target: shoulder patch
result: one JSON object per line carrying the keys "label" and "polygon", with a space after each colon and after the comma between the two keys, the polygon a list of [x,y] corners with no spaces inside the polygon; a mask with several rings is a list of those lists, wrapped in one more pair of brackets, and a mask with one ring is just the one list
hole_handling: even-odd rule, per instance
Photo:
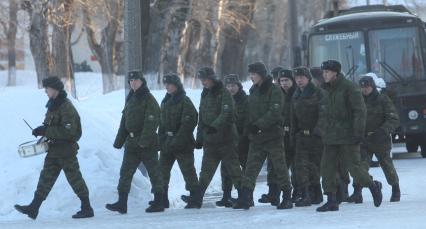
{"label": "shoulder patch", "polygon": [[148,120],[153,121],[154,120],[154,116],[153,115],[149,115],[148,118]]}

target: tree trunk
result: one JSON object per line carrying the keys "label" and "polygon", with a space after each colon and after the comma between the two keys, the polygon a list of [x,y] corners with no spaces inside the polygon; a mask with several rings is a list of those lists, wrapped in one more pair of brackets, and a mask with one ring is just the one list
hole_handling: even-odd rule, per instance
{"label": "tree trunk", "polygon": [[144,73],[145,72],[147,68],[148,54],[148,45],[150,33],[149,34],[150,28],[150,0],[140,0],[141,8],[141,39],[142,43],[141,44],[142,48],[141,69]]}
{"label": "tree trunk", "polygon": [[65,81],[65,89],[70,93],[72,97],[77,98],[75,84],[72,62],[71,37],[71,30],[73,22],[72,16],[73,6],[73,0],[54,0],[54,8],[58,11],[56,17],[58,17],[58,21],[53,22],[52,45],[52,56],[54,60],[54,67],[52,73],[57,76],[61,78]]}
{"label": "tree trunk", "polygon": [[10,86],[16,86],[16,51],[15,46],[16,42],[17,24],[17,14],[18,8],[16,0],[9,0],[9,23],[7,36],[8,40],[8,81],[7,85]]}

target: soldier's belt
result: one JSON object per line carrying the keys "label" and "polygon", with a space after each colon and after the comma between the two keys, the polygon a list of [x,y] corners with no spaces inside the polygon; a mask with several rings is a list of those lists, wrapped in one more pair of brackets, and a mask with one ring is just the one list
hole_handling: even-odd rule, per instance
{"label": "soldier's belt", "polygon": [[284,126],[284,130],[285,132],[289,132],[290,131],[290,127],[288,126]]}
{"label": "soldier's belt", "polygon": [[134,138],[140,135],[138,134],[140,133],[137,134],[133,132],[129,132],[129,136],[130,138]]}
{"label": "soldier's belt", "polygon": [[172,137],[174,136],[174,133],[170,131],[167,131],[166,134],[167,136]]}
{"label": "soldier's belt", "polygon": [[304,130],[302,131],[303,135],[308,136],[310,136],[311,133],[310,130]]}

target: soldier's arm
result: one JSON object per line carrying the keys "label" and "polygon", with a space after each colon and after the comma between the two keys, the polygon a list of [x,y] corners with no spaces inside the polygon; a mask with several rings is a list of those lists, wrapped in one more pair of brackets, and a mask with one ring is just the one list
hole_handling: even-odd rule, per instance
{"label": "soldier's arm", "polygon": [[211,123],[210,122],[210,126],[218,130],[224,127],[224,126],[232,124],[232,123],[234,119],[234,102],[232,97],[228,91],[227,90],[223,90],[222,96],[221,107],[221,111],[220,113],[215,120]]}
{"label": "soldier's arm", "polygon": [[318,118],[317,123],[315,128],[319,129],[319,130],[322,134],[325,128],[325,115],[326,109],[327,93],[326,91],[320,88],[318,88],[318,92],[317,96],[318,100]]}
{"label": "soldier's arm", "polygon": [[157,136],[156,132],[159,125],[159,123],[160,109],[158,104],[154,97],[150,96],[149,95],[147,103],[147,106],[145,110],[144,121],[143,128],[138,142],[139,146],[144,147],[149,147],[157,137]]}
{"label": "soldier's arm", "polygon": [[361,137],[364,135],[366,118],[366,107],[361,93],[359,87],[353,84],[348,88],[348,95],[347,93],[348,98],[349,106],[352,112],[353,118],[353,131],[355,132],[352,134],[356,137]]}
{"label": "soldier's arm", "polygon": [[65,107],[61,108],[59,112],[60,112],[61,120],[60,124],[55,126],[48,126],[46,130],[45,136],[50,139],[62,140],[73,141],[77,141],[79,125],[79,119],[77,111],[70,105],[66,105]]}
{"label": "soldier's arm", "polygon": [[119,129],[116,136],[113,146],[116,148],[121,148],[124,144],[127,137],[129,133],[127,131],[125,127],[125,119],[124,112],[123,110],[123,114],[121,118]]}
{"label": "soldier's arm", "polygon": [[273,87],[272,89],[268,111],[261,117],[253,123],[256,126],[260,129],[267,129],[275,125],[282,125],[282,114],[283,98],[283,94],[280,90],[279,88]]}
{"label": "soldier's arm", "polygon": [[399,116],[393,103],[389,98],[389,97],[383,94],[381,95],[382,99],[382,105],[384,109],[384,113],[385,119],[384,123],[379,127],[384,130],[387,135],[391,134],[399,125]]}
{"label": "soldier's arm", "polygon": [[293,101],[293,98],[291,101],[290,111],[288,115],[290,115],[290,134],[293,138],[297,132],[299,132],[298,120],[296,115],[295,113],[295,109]]}
{"label": "soldier's arm", "polygon": [[189,133],[193,134],[192,133],[194,129],[197,124],[197,120],[198,116],[197,112],[193,104],[189,98],[185,98],[183,102],[183,109],[181,118],[180,122],[180,126],[175,136],[176,141],[178,141],[178,143],[183,136],[184,135]]}

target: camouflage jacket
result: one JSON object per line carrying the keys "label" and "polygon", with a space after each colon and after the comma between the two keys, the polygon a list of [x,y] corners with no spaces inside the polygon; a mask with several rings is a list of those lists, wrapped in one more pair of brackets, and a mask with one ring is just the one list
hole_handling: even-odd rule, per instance
{"label": "camouflage jacket", "polygon": [[236,125],[238,132],[238,133],[241,138],[244,134],[244,131],[245,125],[247,121],[249,113],[248,98],[248,96],[243,89],[240,89],[238,93],[233,96],[233,98],[235,102],[235,107]]}

